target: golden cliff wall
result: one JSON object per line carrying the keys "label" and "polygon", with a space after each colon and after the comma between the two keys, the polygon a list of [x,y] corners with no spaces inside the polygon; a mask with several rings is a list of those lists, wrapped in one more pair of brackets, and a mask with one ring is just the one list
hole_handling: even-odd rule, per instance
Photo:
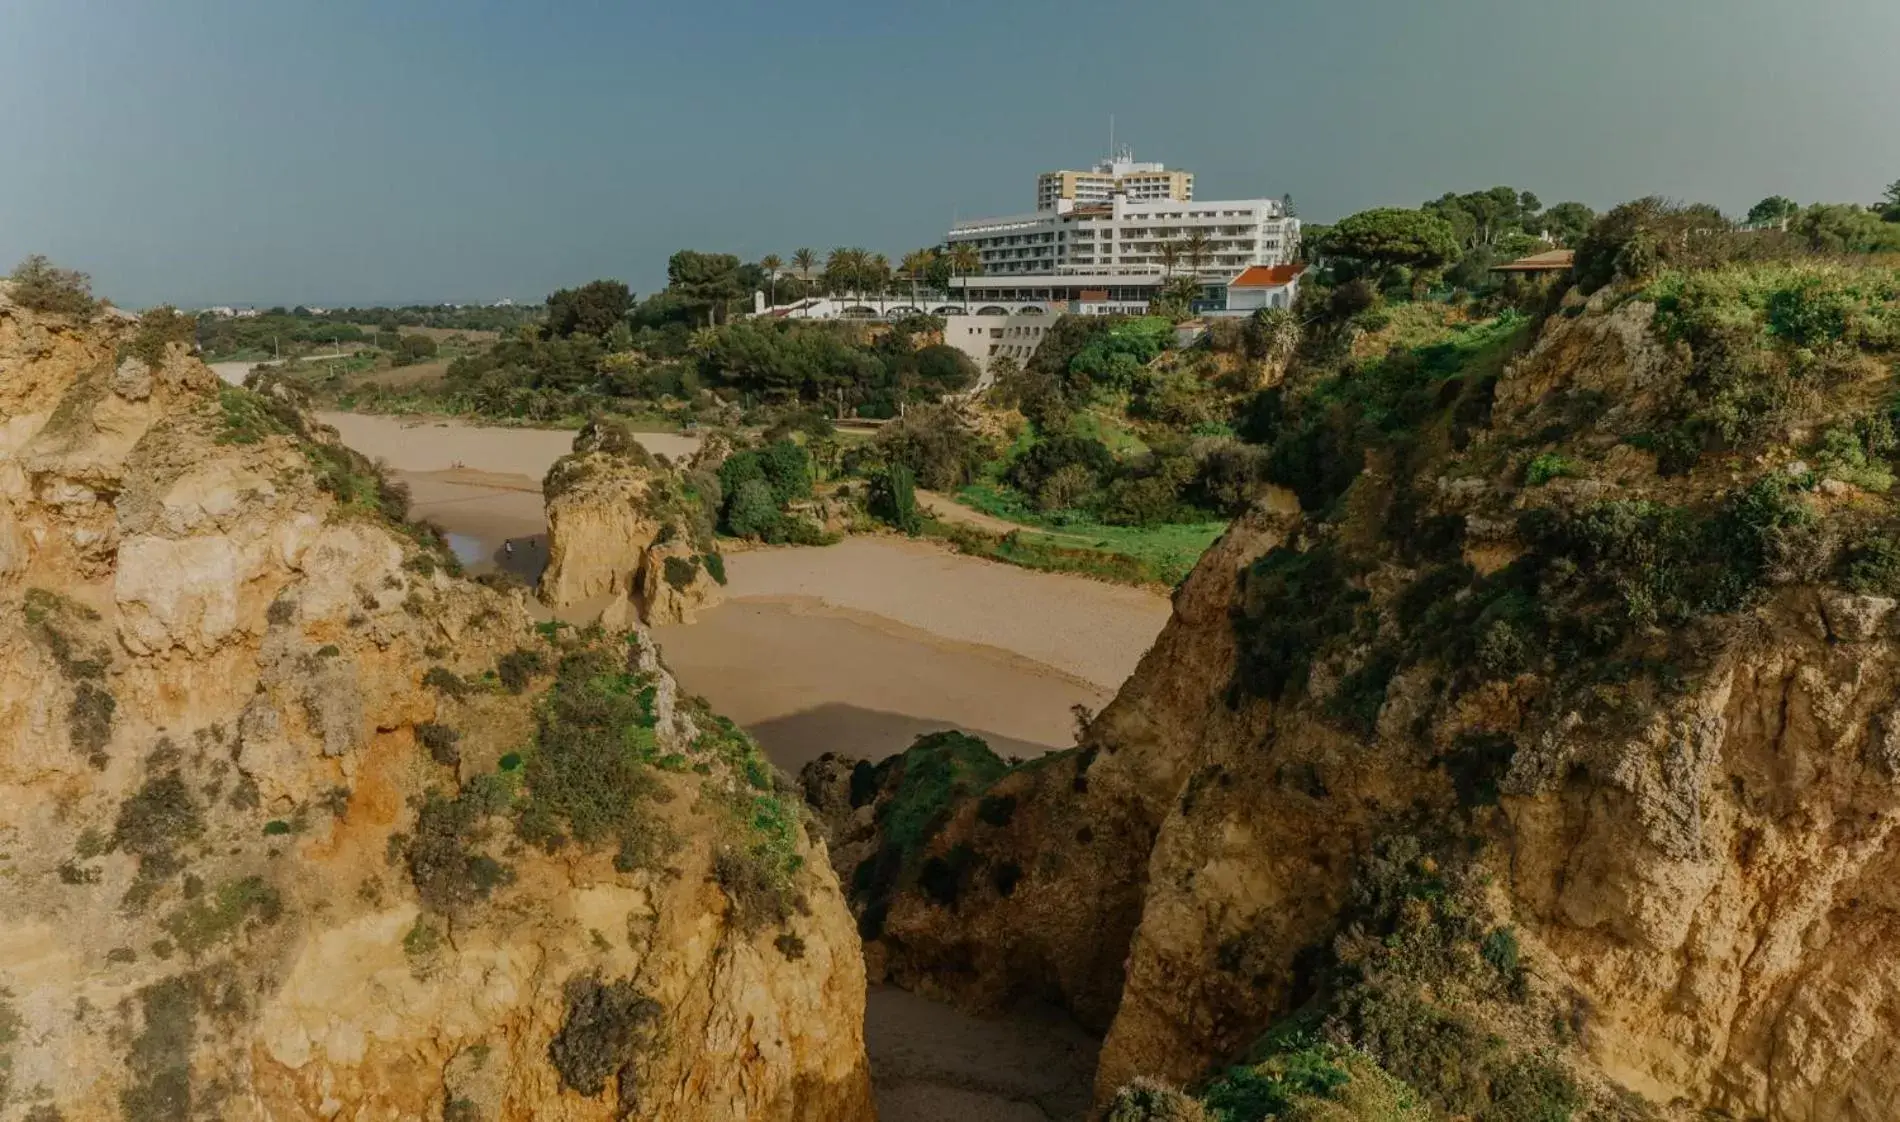
{"label": "golden cliff wall", "polygon": [[[1096,1085],[1101,1102],[1140,1075],[1194,1087],[1257,1052],[1263,1033],[1341,986],[1385,986],[1362,973],[1367,937],[1402,948],[1442,905],[1419,895],[1387,934],[1357,930],[1368,874],[1397,839],[1422,884],[1455,864],[1470,896],[1456,905],[1458,972],[1483,972],[1494,947],[1511,984],[1475,999],[1457,982],[1423,990],[1431,1024],[1467,1022],[1574,1081],[1553,1117],[1697,1116],[1703,1109],[1787,1122],[1887,1119],[1900,1099],[1900,900],[1892,890],[1900,815],[1900,616],[1874,560],[1894,515],[1879,474],[1817,453],[1892,397],[1892,345],[1876,332],[1827,353],[1835,381],[1769,414],[1738,454],[1694,456],[1662,472],[1654,445],[1627,438],[1709,413],[1708,364],[1752,346],[1746,377],[1802,379],[1808,362],[1772,331],[1718,342],[1666,323],[1657,304],[1608,290],[1553,317],[1540,332],[1480,341],[1422,402],[1404,442],[1374,443],[1334,495],[1272,496],[1227,534],[1177,593],[1175,617],[1123,691],[1068,752],[1018,768],[949,805],[909,873],[866,925],[868,958],[899,983],[992,1008],[1029,994],[1055,998],[1107,1032]],[[847,808],[841,782],[817,785],[844,855],[877,854],[882,809],[902,795],[861,778]],[[1399,1070],[1394,1034],[1368,1033],[1365,1007],[1332,1009],[1328,1038]],[[1710,300],[1757,282],[1804,293],[1834,282],[1795,273],[1718,277]]]}
{"label": "golden cliff wall", "polygon": [[[388,515],[397,504],[368,467],[281,399],[222,386],[175,343],[155,365],[132,355],[135,326],[112,313],[88,325],[15,307],[0,290],[0,867],[10,904],[0,922],[0,1119],[414,1117],[455,1119],[872,1119],[862,1040],[864,988],[859,944],[822,848],[782,809],[757,749],[675,688],[652,650],[636,638],[536,634],[521,599],[449,575],[447,555]],[[585,822],[544,808],[569,743],[639,744],[610,769],[639,794],[645,849],[584,844]],[[546,698],[591,684],[640,699],[633,724],[566,726],[566,741],[536,734]]]}

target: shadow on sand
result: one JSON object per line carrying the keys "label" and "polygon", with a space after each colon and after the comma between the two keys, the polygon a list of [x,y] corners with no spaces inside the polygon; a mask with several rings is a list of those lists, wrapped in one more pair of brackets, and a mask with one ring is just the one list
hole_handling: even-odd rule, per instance
{"label": "shadow on sand", "polygon": [[947,730],[958,730],[983,739],[1000,757],[1034,758],[1067,746],[1021,740],[948,721],[870,709],[843,703],[830,703],[746,726],[776,765],[794,775],[806,763],[829,751],[876,761],[903,751],[920,735]]}

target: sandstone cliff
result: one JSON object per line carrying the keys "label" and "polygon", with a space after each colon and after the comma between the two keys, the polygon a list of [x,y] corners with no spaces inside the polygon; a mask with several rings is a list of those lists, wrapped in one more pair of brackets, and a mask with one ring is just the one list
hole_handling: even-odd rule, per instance
{"label": "sandstone cliff", "polygon": [[725,571],[713,539],[712,512],[717,509],[717,479],[705,465],[729,446],[717,437],[688,468],[675,468],[650,456],[623,427],[611,422],[596,422],[578,433],[573,452],[552,465],[543,486],[547,504],[549,563],[538,588],[542,601],[558,610],[593,601],[612,618],[636,618],[652,624],[690,622],[698,609],[717,602]]}
{"label": "sandstone cliff", "polygon": [[1039,992],[1107,1030],[1097,1093],[1129,1119],[1200,1107],[1135,1077],[1160,1076],[1241,1117],[1279,1116],[1294,1101],[1386,1096],[1386,1079],[1435,1113],[1483,1118],[1740,1117],[1806,1122],[1892,1118],[1900,1095],[1900,904],[1892,890],[1900,791],[1895,739],[1900,663],[1900,525],[1890,497],[1900,282],[1890,271],[1768,265],[1679,274],[1571,300],[1542,324],[1507,318],[1413,352],[1294,370],[1265,410],[1278,491],[1232,529],[1176,594],[1176,616],[1117,700],[1088,727],[1078,749],[1019,768],[962,766],[963,783],[899,762],[808,775],[854,873],[868,957],[897,981],[984,1006]]}
{"label": "sandstone cliff", "polygon": [[460,579],[433,534],[400,521],[403,496],[281,395],[224,387],[179,344],[112,314],[87,323],[16,307],[0,285],[0,867],[10,904],[0,922],[0,1119],[234,1118],[653,1119],[871,1119],[862,1040],[864,986],[858,942],[828,863],[753,744],[676,687],[640,636],[532,630],[521,598]]}

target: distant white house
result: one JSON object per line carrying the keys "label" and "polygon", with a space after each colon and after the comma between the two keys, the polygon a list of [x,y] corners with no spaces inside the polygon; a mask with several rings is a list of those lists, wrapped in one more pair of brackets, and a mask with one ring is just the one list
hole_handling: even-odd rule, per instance
{"label": "distant white house", "polygon": [[1248,314],[1268,308],[1291,308],[1297,299],[1299,281],[1307,266],[1297,263],[1249,267],[1227,283],[1226,313],[1230,315]]}

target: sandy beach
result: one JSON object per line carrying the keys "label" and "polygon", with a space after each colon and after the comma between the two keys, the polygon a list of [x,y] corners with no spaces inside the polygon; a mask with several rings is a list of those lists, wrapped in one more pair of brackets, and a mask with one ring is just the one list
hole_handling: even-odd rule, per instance
{"label": "sandy beach", "polygon": [[[450,418],[319,412],[318,419],[337,428],[345,444],[402,472],[428,472],[464,467],[494,474],[526,476],[537,486],[554,460],[572,450],[574,431],[475,425]],[[698,445],[698,438],[674,434],[640,434],[636,437],[647,450],[674,458],[691,455]]]}
{"label": "sandy beach", "polygon": [[1037,572],[951,552],[934,544],[892,536],[856,537],[826,548],[773,548],[734,554],[728,558],[729,599],[805,597],[833,608],[877,615],[948,641],[999,648],[1112,692],[1120,686],[1166,622],[1171,610],[1169,598],[1154,592],[1070,575]]}
{"label": "sandy beach", "polygon": [[[572,431],[472,425],[454,419],[320,412],[317,418],[337,429],[345,444],[373,458],[382,460],[411,491],[411,517],[436,523],[449,534],[451,547],[473,573],[501,566],[532,582],[546,563],[545,520],[540,485],[551,463],[572,449]],[[639,441],[651,451],[674,457],[690,456],[697,447],[697,438],[670,434],[638,434]],[[509,541],[516,545],[512,554],[504,548]]]}
{"label": "sandy beach", "polygon": [[[935,544],[877,535],[820,548],[761,548],[728,555],[726,600],[690,625],[659,628],[655,635],[680,682],[754,733],[776,763],[790,771],[828,750],[878,759],[901,750],[919,734],[955,727],[982,736],[1002,755],[1030,756],[1072,744],[1075,705],[1097,710],[1110,699],[1169,618],[1169,602],[1153,592],[1064,575],[1033,572],[946,551]],[[351,447],[385,461],[412,490],[412,516],[440,524],[463,563],[478,572],[499,564],[533,582],[547,558],[540,481],[550,464],[570,448],[571,432],[479,426],[449,420],[323,413]],[[641,442],[661,455],[690,455],[695,439],[663,434],[639,434]]]}

